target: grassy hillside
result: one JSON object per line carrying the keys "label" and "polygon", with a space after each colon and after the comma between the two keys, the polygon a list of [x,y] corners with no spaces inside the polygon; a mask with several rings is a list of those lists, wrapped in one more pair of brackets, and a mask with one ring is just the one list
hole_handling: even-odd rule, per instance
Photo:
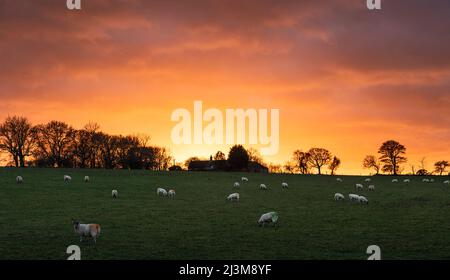
{"label": "grassy hillside", "polygon": [[[326,176],[276,175],[266,174],[244,174],[250,179],[238,190],[242,200],[238,203],[226,202],[226,196],[235,191],[233,183],[240,180],[242,173],[176,173],[118,170],[4,169],[0,170],[0,259],[66,259],[66,247],[73,244],[81,245],[82,259],[367,259],[366,248],[373,244],[380,246],[383,259],[450,259],[450,188],[441,183],[449,177],[437,177],[435,183],[424,183],[416,176],[409,185],[403,183],[393,184],[390,177],[374,177],[372,183],[376,185],[376,192],[356,192],[354,184],[363,182],[363,177],[343,177],[344,183],[336,183],[336,177]],[[100,223],[103,232],[95,246],[90,240],[80,243],[72,227],[71,219],[77,219],[84,223]],[[339,203],[333,201],[334,192],[363,194],[370,200],[369,205],[352,204],[347,201]],[[260,215],[273,210],[279,213],[279,227],[259,228],[256,223]],[[156,187],[167,187],[177,190],[176,199],[156,197]],[[63,182],[63,174],[70,174],[74,180],[68,184]],[[119,189],[119,199],[112,200],[111,189]],[[257,188],[261,182],[269,186],[269,191],[261,191]],[[14,182],[17,175],[24,176],[24,183],[19,185]],[[289,183],[289,190],[281,190],[283,180]],[[91,182],[83,183],[84,175],[90,175]]]}

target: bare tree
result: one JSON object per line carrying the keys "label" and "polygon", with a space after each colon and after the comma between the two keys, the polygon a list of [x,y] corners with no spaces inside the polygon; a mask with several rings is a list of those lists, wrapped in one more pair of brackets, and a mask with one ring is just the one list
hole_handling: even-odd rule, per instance
{"label": "bare tree", "polygon": [[439,173],[440,177],[446,170],[446,168],[450,166],[449,161],[441,160],[443,161],[439,161],[434,164],[435,168],[435,172],[438,173]]}
{"label": "bare tree", "polygon": [[309,162],[310,156],[310,154],[306,152],[302,152],[301,150],[297,150],[293,152],[293,155],[292,159],[295,164],[296,167],[301,174],[309,174],[310,168]]}
{"label": "bare tree", "polygon": [[329,164],[332,158],[331,153],[327,150],[323,148],[311,148],[308,152],[309,155],[308,162],[311,166],[317,169],[319,176],[321,173],[321,168],[325,165]]}
{"label": "bare tree", "polygon": [[369,169],[374,169],[376,173],[376,175],[378,175],[381,168],[381,163],[377,160],[375,156],[371,155],[367,155],[364,159],[363,163],[363,167]]}
{"label": "bare tree", "polygon": [[393,175],[397,175],[401,164],[406,162],[407,158],[404,156],[406,152],[406,148],[398,142],[393,140],[390,140],[383,143],[379,149],[378,153],[381,154],[380,159],[381,162],[384,163],[383,168],[384,172],[392,173]]}
{"label": "bare tree", "polygon": [[331,162],[329,166],[330,172],[331,170],[331,175],[335,175],[335,171],[339,168],[341,164],[341,160],[335,156],[334,156],[332,161]]}
{"label": "bare tree", "polygon": [[25,167],[25,158],[31,155],[32,148],[34,147],[34,136],[33,138],[34,131],[33,127],[26,117],[22,117],[16,116],[10,117],[8,116],[4,122],[0,126],[0,151],[3,151],[9,153],[13,159],[16,167]]}
{"label": "bare tree", "polygon": [[250,161],[256,162],[263,165],[264,163],[263,159],[261,155],[257,150],[253,148],[250,148],[246,150]]}
{"label": "bare tree", "polygon": [[292,174],[294,173],[296,169],[296,165],[295,163],[291,161],[287,161],[283,166],[283,168],[284,172]]}

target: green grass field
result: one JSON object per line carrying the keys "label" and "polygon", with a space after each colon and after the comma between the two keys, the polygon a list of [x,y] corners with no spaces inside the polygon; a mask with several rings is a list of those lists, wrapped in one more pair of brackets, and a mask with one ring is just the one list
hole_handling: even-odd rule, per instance
{"label": "green grass field", "polygon": [[[118,170],[102,170],[24,169],[0,168],[0,259],[67,259],[66,248],[70,245],[81,245],[81,259],[209,259],[244,260],[248,259],[267,260],[311,259],[367,259],[366,248],[373,244],[381,247],[383,259],[450,259],[450,188],[441,183],[449,177],[436,177],[436,183],[422,183],[420,177],[412,178],[411,184],[391,183],[391,177],[373,177],[372,183],[376,185],[376,191],[356,191],[354,185],[363,181],[364,177],[343,177],[344,183],[336,183],[336,177],[262,174],[244,174],[250,179],[238,190],[242,200],[238,203],[226,202],[226,196],[235,191],[232,184],[244,175],[237,173],[178,173]],[[72,227],[71,219],[77,219],[84,223],[100,223],[103,232],[95,246],[91,240],[80,242]],[[363,194],[370,200],[369,206],[333,201],[334,192]],[[261,214],[275,210],[280,217],[278,227],[258,227],[256,223]],[[157,197],[156,188],[161,186],[175,189],[178,195],[173,199]],[[68,184],[63,182],[63,174],[71,174],[73,181]],[[111,189],[118,189],[120,199],[112,200]],[[257,188],[261,182],[269,186],[269,191],[261,191]],[[24,183],[19,185],[14,180],[17,175],[24,176]],[[289,190],[281,190],[282,181],[289,182]],[[82,182],[85,175],[90,175],[90,183]]]}

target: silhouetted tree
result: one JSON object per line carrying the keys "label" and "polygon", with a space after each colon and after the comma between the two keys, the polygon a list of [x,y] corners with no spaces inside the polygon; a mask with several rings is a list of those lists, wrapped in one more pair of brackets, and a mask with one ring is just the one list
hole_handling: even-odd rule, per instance
{"label": "silhouetted tree", "polygon": [[184,163],[185,168],[188,169],[191,162],[196,161],[200,161],[200,158],[193,156],[195,157],[191,157],[187,159]]}
{"label": "silhouetted tree", "polygon": [[249,158],[249,161],[257,162],[258,163],[264,165],[264,163],[263,159],[261,155],[257,150],[253,148],[250,148],[246,150]]}
{"label": "silhouetted tree", "polygon": [[226,160],[226,156],[223,152],[219,151],[215,154],[214,159],[215,160]]}
{"label": "silhouetted tree", "polygon": [[13,160],[16,167],[25,167],[25,158],[31,155],[32,150],[34,145],[34,130],[31,124],[26,117],[22,117],[16,116],[10,117],[8,116],[4,122],[0,126],[0,151],[9,153]]}
{"label": "silhouetted tree", "polygon": [[378,152],[380,155],[381,153],[380,160],[384,164],[382,168],[384,172],[390,173],[394,175],[398,175],[399,166],[407,161],[407,158],[404,156],[406,152],[406,148],[398,142],[393,140],[390,140],[383,143]]}
{"label": "silhouetted tree", "polygon": [[270,163],[268,166],[269,172],[272,173],[282,173],[282,166],[280,164],[276,164]]}
{"label": "silhouetted tree", "polygon": [[228,163],[231,169],[239,171],[247,167],[249,162],[249,156],[245,148],[241,145],[234,145],[230,150],[228,157]]}
{"label": "silhouetted tree", "polygon": [[425,169],[419,169],[416,174],[416,175],[420,176],[424,176],[429,175],[429,172]]}
{"label": "silhouetted tree", "polygon": [[284,172],[292,174],[295,173],[296,169],[296,165],[295,163],[291,161],[287,161],[283,166],[283,168]]}
{"label": "silhouetted tree", "polygon": [[376,173],[376,175],[378,175],[380,171],[381,167],[381,163],[377,160],[375,156],[371,155],[367,155],[364,159],[363,163],[363,167],[369,169],[374,169]]}
{"label": "silhouetted tree", "polygon": [[330,172],[331,170],[331,175],[335,175],[335,171],[339,168],[341,164],[341,160],[335,156],[334,156],[332,161],[331,162],[329,166]]}
{"label": "silhouetted tree", "polygon": [[[307,152],[303,152],[299,150],[297,150],[293,152],[293,158],[292,156],[293,163],[298,171],[302,174],[308,174],[310,169],[310,167],[309,160],[311,155]],[[295,170],[291,171],[294,172],[294,171]]]}
{"label": "silhouetted tree", "polygon": [[313,148],[308,151],[309,156],[308,159],[308,164],[313,167],[317,169],[319,176],[321,173],[321,168],[325,165],[329,164],[331,160],[331,153],[327,150],[323,148]]}
{"label": "silhouetted tree", "polygon": [[435,168],[435,172],[438,173],[439,173],[440,177],[446,170],[446,168],[450,166],[449,162],[444,160],[440,161],[439,161],[434,164]]}

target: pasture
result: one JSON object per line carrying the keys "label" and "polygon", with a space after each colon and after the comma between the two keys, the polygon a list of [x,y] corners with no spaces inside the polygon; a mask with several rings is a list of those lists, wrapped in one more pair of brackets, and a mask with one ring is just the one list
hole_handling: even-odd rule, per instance
{"label": "pasture", "polygon": [[[412,183],[404,184],[402,175],[399,183],[391,183],[392,177],[387,176],[371,177],[376,190],[369,192],[362,176],[341,176],[343,183],[336,182],[336,177],[268,174],[163,172],[116,170],[44,169],[28,169],[0,168],[0,259],[67,259],[66,248],[72,244],[81,246],[81,259],[176,259],[185,260],[198,259],[255,260],[367,259],[366,248],[374,244],[380,246],[383,259],[450,259],[450,187],[441,183],[449,177],[435,177],[435,183],[422,183],[422,177],[409,177]],[[85,223],[99,223],[103,230],[95,246],[91,240],[80,242],[72,227],[73,218]],[[257,227],[257,222],[262,213],[277,211],[279,215],[278,226]],[[348,193],[362,194],[370,200],[368,205],[349,203]],[[175,198],[158,197],[155,190],[159,187],[174,188],[177,193]],[[240,192],[240,203],[227,202],[226,197],[234,192]],[[345,201],[336,202],[332,199],[337,191],[347,196]],[[119,199],[111,199],[112,189],[118,189]],[[355,183],[363,183],[364,190],[356,192]],[[63,174],[71,175],[71,183],[63,182]],[[18,185],[15,180],[17,175],[23,176],[24,182]],[[260,183],[267,184],[268,191],[259,190]],[[289,183],[288,191],[281,188],[281,182]],[[82,182],[85,175],[90,176],[90,183]],[[232,188],[235,181],[240,181],[239,189]],[[246,176],[250,182],[241,182],[242,176]]]}

